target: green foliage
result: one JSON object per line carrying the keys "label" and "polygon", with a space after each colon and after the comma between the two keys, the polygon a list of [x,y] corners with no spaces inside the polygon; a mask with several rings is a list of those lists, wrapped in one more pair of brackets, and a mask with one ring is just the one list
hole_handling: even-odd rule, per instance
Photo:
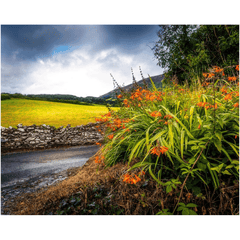
{"label": "green foliage", "polygon": [[1,101],[4,100],[11,99],[10,95],[8,94],[1,94]]}
{"label": "green foliage", "polygon": [[173,213],[169,212],[169,209],[164,209],[160,211],[155,215],[173,215]]}
{"label": "green foliage", "polygon": [[[227,77],[221,77],[220,80],[229,86],[227,94],[232,96],[232,100],[226,100],[221,91],[217,91],[213,89],[214,85],[208,88],[199,87],[190,91],[190,88],[177,86],[164,88],[164,92],[160,92],[153,83],[152,90],[136,88],[132,93],[125,93],[122,108],[116,113],[112,112],[112,118],[108,119],[108,129],[106,133],[106,144],[103,150],[106,165],[111,166],[119,162],[128,162],[131,167],[128,171],[133,171],[136,169],[141,169],[149,173],[151,177],[169,193],[185,180],[187,177],[187,184],[194,183],[190,188],[195,195],[199,195],[204,187],[211,187],[218,188],[220,178],[225,175],[234,176],[237,180],[239,177],[239,169],[238,165],[239,151],[238,141],[239,127],[239,111],[237,105],[239,100],[238,89],[238,85],[231,83],[225,83]],[[167,150],[161,153],[156,151],[156,149],[162,149],[164,146]],[[117,120],[119,126],[114,125]],[[112,138],[108,138],[111,134]]]}
{"label": "green foliage", "polygon": [[192,203],[188,203],[186,206],[185,204],[180,202],[179,205],[180,205],[177,209],[177,211],[182,211],[182,215],[197,215],[197,213],[191,209],[188,208],[198,207],[197,206],[197,205]]}
{"label": "green foliage", "polygon": [[195,76],[201,77],[201,73],[212,66],[221,66],[225,67],[227,66],[239,64],[239,25],[202,25],[198,26],[194,25],[160,25],[160,29],[158,33],[159,40],[152,49],[156,58],[157,58],[159,66],[168,70],[165,78],[172,78],[175,74],[181,84],[186,81],[191,82]]}
{"label": "green foliage", "polygon": [[89,96],[84,98],[85,97],[77,97],[73,95],[65,94],[29,94],[25,95],[18,93],[14,93],[16,94],[1,94],[1,100],[3,100],[13,98],[25,99],[34,100],[57,102],[73,104],[82,105],[91,105],[98,104],[105,105],[116,106],[117,104],[114,99],[107,99],[99,97],[93,97]]}

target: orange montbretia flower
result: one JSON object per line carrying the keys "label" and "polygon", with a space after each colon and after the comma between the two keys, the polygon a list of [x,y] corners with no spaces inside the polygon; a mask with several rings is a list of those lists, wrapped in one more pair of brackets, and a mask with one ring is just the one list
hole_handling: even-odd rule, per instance
{"label": "orange montbretia flower", "polygon": [[214,69],[215,72],[222,72],[224,70],[220,68],[221,67],[215,66]]}
{"label": "orange montbretia flower", "polygon": [[119,98],[119,99],[123,97],[121,94],[116,97]]}
{"label": "orange montbretia flower", "polygon": [[196,104],[200,107],[204,107],[207,103],[208,102],[200,102]]}
{"label": "orange montbretia flower", "polygon": [[108,112],[108,113],[103,116],[110,117],[111,117],[111,112]]}
{"label": "orange montbretia flower", "polygon": [[205,82],[201,85],[204,86],[208,86],[210,83],[209,82]]}
{"label": "orange montbretia flower", "polygon": [[234,106],[234,108],[239,107],[239,103],[236,103],[232,106]]}
{"label": "orange montbretia flower", "polygon": [[168,114],[164,116],[164,119],[169,119],[174,118],[170,115]]}
{"label": "orange montbretia flower", "polygon": [[156,111],[153,112],[149,114],[153,117],[161,117],[162,116],[160,112]]}
{"label": "orange montbretia flower", "polygon": [[210,103],[206,102],[200,102],[196,104],[200,107],[204,107],[206,109],[213,108],[217,109],[217,103],[214,104],[216,105],[211,105]]}
{"label": "orange montbretia flower", "polygon": [[104,157],[105,156],[98,157],[100,156],[96,156],[95,159],[95,163],[101,163],[103,161]]}
{"label": "orange montbretia flower", "polygon": [[109,139],[113,139],[114,135],[112,134],[108,136]]}
{"label": "orange montbretia flower", "polygon": [[227,94],[224,99],[225,100],[232,100],[232,98],[231,94]]}
{"label": "orange montbretia flower", "polygon": [[141,175],[145,175],[145,172],[143,170],[138,174]]}
{"label": "orange montbretia flower", "polygon": [[226,91],[225,87],[222,87],[220,90],[221,92],[227,94],[227,89]]}
{"label": "orange montbretia flower", "polygon": [[168,151],[168,148],[164,146],[159,146],[161,147],[158,146],[156,147],[154,147],[151,152],[153,154],[157,154],[155,155],[160,156],[161,153],[164,154]]}
{"label": "orange montbretia flower", "polygon": [[214,104],[216,105],[211,105],[211,107],[217,109],[217,103]]}
{"label": "orange montbretia flower", "polygon": [[203,76],[206,78],[210,78],[216,75],[213,73],[203,73]]}
{"label": "orange montbretia flower", "polygon": [[98,122],[106,122],[110,120],[107,118],[104,119],[100,118],[95,118],[95,121]]}
{"label": "orange montbretia flower", "polygon": [[201,125],[199,123],[198,129],[202,128],[201,127]]}
{"label": "orange montbretia flower", "polygon": [[228,81],[236,81],[237,79],[237,77],[228,77]]}
{"label": "orange montbretia flower", "polygon": [[140,181],[142,180],[135,174],[135,178],[128,174],[128,173],[124,175],[124,177],[123,181],[127,183],[134,184],[135,184]]}
{"label": "orange montbretia flower", "polygon": [[237,71],[239,71],[239,65],[237,65],[236,68]]}
{"label": "orange montbretia flower", "polygon": [[97,145],[101,146],[102,144],[98,142],[96,142],[96,146]]}
{"label": "orange montbretia flower", "polygon": [[203,73],[203,75],[206,79],[208,75],[208,73]]}

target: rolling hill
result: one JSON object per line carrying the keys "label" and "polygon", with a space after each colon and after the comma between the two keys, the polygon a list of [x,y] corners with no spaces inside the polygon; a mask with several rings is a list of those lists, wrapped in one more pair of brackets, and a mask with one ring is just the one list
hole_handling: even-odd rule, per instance
{"label": "rolling hill", "polygon": [[[164,78],[164,74],[160,74],[162,75],[151,76],[151,78],[157,88],[162,87],[162,81]],[[115,98],[115,90],[113,90],[109,92],[100,96],[100,98]],[[133,84],[130,84],[121,88],[125,89],[123,90],[129,91],[133,88]],[[146,78],[144,79],[148,86],[149,87],[151,86],[151,82],[149,78]],[[137,82],[139,86],[144,86],[144,81],[142,80],[138,81]],[[119,93],[120,92],[117,88],[117,93]]]}

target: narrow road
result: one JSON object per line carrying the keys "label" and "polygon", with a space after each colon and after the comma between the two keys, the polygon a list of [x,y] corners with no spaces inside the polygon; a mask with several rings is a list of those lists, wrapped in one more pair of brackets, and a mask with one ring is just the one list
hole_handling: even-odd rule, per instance
{"label": "narrow road", "polygon": [[88,159],[94,155],[100,148],[94,145],[95,146],[81,146],[68,148],[47,150],[30,152],[16,153],[10,153],[1,155],[1,214],[8,214],[4,213],[5,203],[8,199],[13,198],[23,193],[30,193],[40,189],[51,185],[68,177],[69,174],[78,168],[84,165]]}

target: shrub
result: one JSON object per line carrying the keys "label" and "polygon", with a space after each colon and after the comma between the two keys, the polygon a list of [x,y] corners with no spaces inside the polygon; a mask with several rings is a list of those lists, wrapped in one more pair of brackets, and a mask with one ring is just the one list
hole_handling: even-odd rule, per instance
{"label": "shrub", "polygon": [[10,94],[1,94],[1,101],[4,100],[10,99],[12,98],[8,95]]}

